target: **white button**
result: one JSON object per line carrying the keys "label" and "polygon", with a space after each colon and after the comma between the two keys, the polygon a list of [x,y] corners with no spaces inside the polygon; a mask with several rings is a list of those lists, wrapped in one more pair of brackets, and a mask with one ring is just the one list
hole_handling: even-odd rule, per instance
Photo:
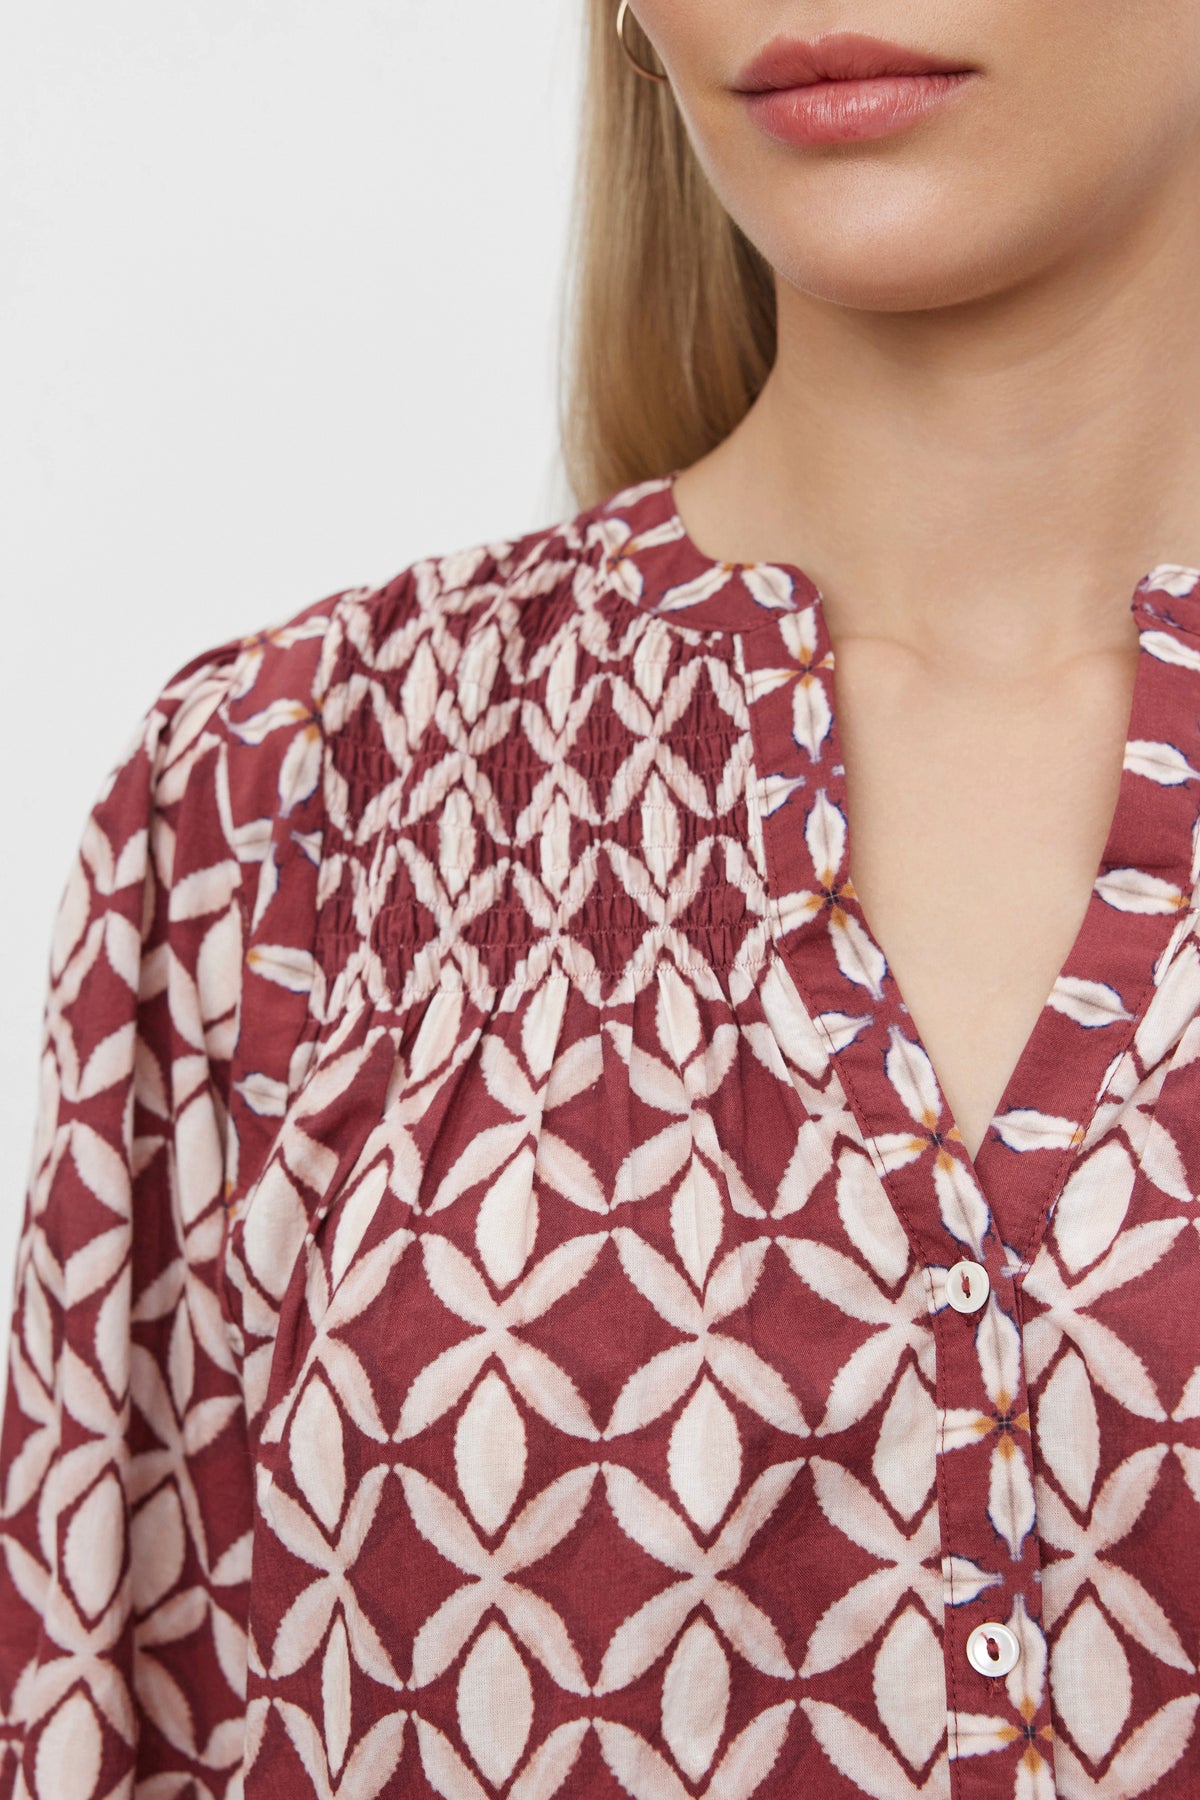
{"label": "white button", "polygon": [[990,1281],[986,1270],[976,1262],[963,1260],[953,1266],[948,1273],[946,1283],[946,1294],[949,1305],[960,1314],[972,1314],[981,1309],[986,1302],[990,1291]]}
{"label": "white button", "polygon": [[1016,1665],[1020,1657],[1020,1645],[1014,1633],[1004,1624],[986,1623],[975,1628],[968,1637],[966,1648],[967,1658],[976,1671],[986,1676],[999,1677],[1007,1675]]}

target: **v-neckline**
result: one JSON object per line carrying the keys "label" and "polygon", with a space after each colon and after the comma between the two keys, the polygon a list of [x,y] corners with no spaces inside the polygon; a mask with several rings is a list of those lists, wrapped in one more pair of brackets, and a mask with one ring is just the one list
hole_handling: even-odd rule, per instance
{"label": "v-neckline", "polygon": [[[1129,605],[1138,625],[1138,654],[1119,788],[1105,845],[1080,927],[1012,1070],[975,1158],[970,1157],[912,1014],[849,878],[852,829],[834,694],[834,652],[819,589],[795,593],[796,605],[761,618],[742,638],[757,766],[759,812],[775,941],[801,997],[825,1033],[865,1141],[912,1235],[926,1219],[930,1152],[940,1219],[925,1254],[945,1255],[945,1232],[982,1261],[990,1234],[1022,1261],[1032,1253],[1050,1208],[1086,1138],[1090,1122],[1149,1004],[1164,957],[1193,904],[1193,837],[1200,800],[1200,571],[1164,564],[1138,582]],[[903,1172],[923,1163],[919,1194]]]}
{"label": "v-neckline", "polygon": [[[848,880],[849,816],[833,689],[833,650],[822,595],[812,578],[795,564],[718,562],[695,544],[674,503],[675,470],[620,490],[596,507],[586,531],[609,588],[697,646],[730,635],[748,699],[753,756],[749,829],[764,882],[763,902],[774,947],[802,1003],[824,1037],[858,1131],[916,1248],[932,1264],[964,1254],[1029,1261],[1059,1191],[1088,1142],[1089,1129],[1193,920],[1200,863],[1200,568],[1160,562],[1137,583],[1130,601],[1140,640],[1119,788],[1104,849],[1079,930],[1010,1075],[976,1156],[969,1157],[908,1007]],[[830,930],[839,913],[846,929]]]}

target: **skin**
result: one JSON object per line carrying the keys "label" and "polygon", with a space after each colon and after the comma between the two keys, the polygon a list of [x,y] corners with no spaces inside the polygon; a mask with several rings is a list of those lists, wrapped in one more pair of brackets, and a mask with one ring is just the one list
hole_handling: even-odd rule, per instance
{"label": "skin", "polygon": [[[1005,0],[861,0],[835,7],[736,0],[637,0],[636,16],[660,57],[698,157],[723,205],[776,271],[780,351],[762,394],[735,432],[676,481],[676,504],[695,542],[718,559],[798,563],[819,585],[836,654],[836,708],[846,767],[852,878],[973,1156],[1082,922],[1114,812],[1139,652],[1129,599],[1141,577],[1162,561],[1200,568],[1200,17],[1194,0]],[[977,72],[955,103],[888,137],[853,144],[792,148],[761,133],[732,87],[745,63],[774,36],[810,37],[850,29],[947,56]]]}

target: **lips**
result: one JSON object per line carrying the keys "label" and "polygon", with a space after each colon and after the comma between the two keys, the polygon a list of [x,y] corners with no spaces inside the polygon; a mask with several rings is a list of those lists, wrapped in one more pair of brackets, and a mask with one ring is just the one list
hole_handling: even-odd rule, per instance
{"label": "lips", "polygon": [[841,33],[810,41],[775,39],[747,64],[735,81],[735,92],[761,92],[807,86],[821,81],[858,80],[881,76],[964,72],[970,67],[957,60],[854,33]]}

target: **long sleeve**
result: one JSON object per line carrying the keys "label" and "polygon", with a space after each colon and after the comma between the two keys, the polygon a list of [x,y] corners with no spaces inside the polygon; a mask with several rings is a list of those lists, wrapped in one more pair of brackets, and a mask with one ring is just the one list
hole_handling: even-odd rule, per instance
{"label": "long sleeve", "polygon": [[335,594],[275,628],[195,657],[157,696],[92,808],[55,918],[39,1065],[37,1118],[16,1267],[0,1454],[0,1796],[85,1800],[139,1793],[214,1795],[239,1792],[253,1499],[239,1333],[222,1276],[230,1221],[265,1151],[305,1047],[321,832],[321,728],[313,690]]}

